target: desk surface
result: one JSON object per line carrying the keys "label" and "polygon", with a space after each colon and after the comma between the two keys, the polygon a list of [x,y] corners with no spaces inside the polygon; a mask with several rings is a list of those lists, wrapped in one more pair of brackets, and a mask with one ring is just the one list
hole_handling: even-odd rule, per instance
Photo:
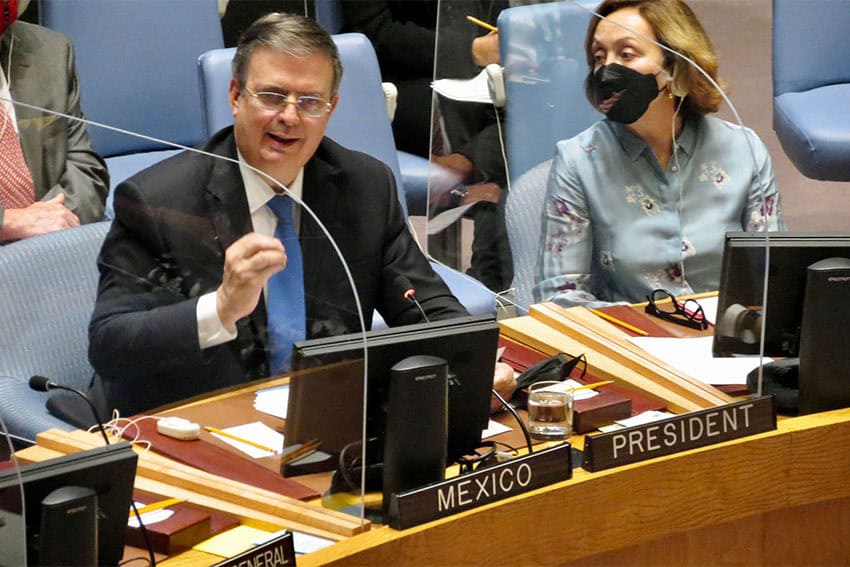
{"label": "desk surface", "polygon": [[[570,480],[403,531],[378,526],[297,560],[299,565],[371,565],[544,564],[548,565],[671,564],[681,565],[734,564],[849,564],[850,548],[850,483],[846,482],[850,461],[850,408],[780,421],[776,431],[595,473],[577,469]],[[224,427],[254,419],[252,403],[254,390],[281,382],[258,383],[164,412],[188,417],[204,414],[204,423]],[[191,550],[162,562],[166,565],[209,565],[219,558]],[[258,525],[274,525],[274,518],[262,511],[241,510],[243,514],[256,516]],[[239,410],[203,414],[222,403]],[[325,479],[297,477],[320,488]],[[271,426],[279,425],[272,416],[262,418]],[[274,469],[278,466],[272,458],[263,464]]]}

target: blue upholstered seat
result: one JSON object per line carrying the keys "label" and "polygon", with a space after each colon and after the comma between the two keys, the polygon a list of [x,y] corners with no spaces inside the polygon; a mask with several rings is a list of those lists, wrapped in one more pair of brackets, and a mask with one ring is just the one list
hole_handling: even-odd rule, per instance
{"label": "blue upholstered seat", "polygon": [[837,181],[850,181],[850,32],[850,3],[846,0],[773,0],[773,59],[774,129],[786,154],[802,174],[813,179]]}
{"label": "blue upholstered seat", "polygon": [[512,251],[514,274],[514,297],[519,314],[525,314],[532,301],[531,290],[533,286],[546,185],[556,142],[574,136],[602,117],[585,98],[584,85],[587,67],[583,44],[593,7],[599,2],[583,0],[579,2],[557,2],[511,8],[502,11],[498,21],[500,37],[500,55],[504,70],[506,101],[506,150],[511,180],[511,188],[506,201],[506,227]]}
{"label": "blue upholstered seat", "polygon": [[96,296],[98,276],[96,258],[109,226],[109,222],[100,222],[27,239],[0,247],[0,279],[3,283],[0,300],[0,378],[0,391],[0,411],[12,435],[34,441],[36,433],[50,428],[73,429],[69,425],[49,415],[45,406],[48,394],[35,392],[28,387],[28,379],[37,373],[61,384],[81,389],[88,387],[93,371],[88,361],[88,326]]}
{"label": "blue upholstered seat", "polygon": [[[193,146],[204,140],[195,68],[197,57],[206,50],[223,47],[223,41],[216,0],[40,0],[40,15],[43,25],[69,36],[75,45],[77,69],[82,89],[81,105],[88,118],[94,121],[183,145]],[[89,127],[94,149],[106,158],[113,187],[134,173],[175,153],[172,148],[152,141],[96,127]]]}

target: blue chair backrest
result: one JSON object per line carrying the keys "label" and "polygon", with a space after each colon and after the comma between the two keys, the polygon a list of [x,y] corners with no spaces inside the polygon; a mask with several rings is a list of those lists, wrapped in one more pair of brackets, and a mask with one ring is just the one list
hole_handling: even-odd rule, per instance
{"label": "blue chair backrest", "polygon": [[841,83],[850,83],[850,0],[773,0],[773,92],[775,96],[788,92],[800,92],[823,86]]}
{"label": "blue chair backrest", "polygon": [[[398,158],[386,105],[386,101],[381,85],[381,78],[376,56],[370,41],[363,35],[356,32],[332,36],[338,48],[344,71],[339,93],[340,101],[329,122],[326,135],[346,147],[366,153],[386,163],[394,174],[398,188],[400,201],[406,212],[406,201],[402,184]],[[230,65],[236,48],[215,50],[205,53],[198,58],[198,70],[206,134],[210,135],[216,131],[231,124],[233,119],[228,99],[228,86],[232,75]]]}
{"label": "blue chair backrest", "polygon": [[585,98],[584,81],[588,71],[584,49],[584,40],[597,0],[576,2],[558,2],[505,9],[499,17],[500,53],[505,75],[507,156],[511,180],[511,188],[506,200],[505,221],[512,252],[514,272],[513,289],[518,314],[525,315],[533,302],[532,291],[535,280],[535,267],[539,249],[542,214],[547,182],[556,143],[574,136],[602,118]]}
{"label": "blue chair backrest", "polygon": [[[204,138],[195,70],[197,57],[207,50],[224,47],[216,0],[40,0],[40,16],[43,24],[70,37],[74,44],[82,94],[81,103],[84,111],[91,120],[185,145],[195,145]],[[105,157],[163,148],[160,144],[91,126],[89,130],[95,150]]]}
{"label": "blue chair backrest", "polygon": [[88,326],[95,302],[98,282],[97,255],[111,223],[99,222],[30,238],[0,247],[0,279],[3,283],[0,297],[0,376],[13,378],[0,378],[0,411],[13,435],[32,440],[38,432],[52,427],[71,428],[48,414],[45,404],[48,395],[31,390],[27,383],[32,375],[43,375],[58,383],[80,389],[87,389],[93,370],[88,361]]}
{"label": "blue chair backrest", "polygon": [[[552,158],[556,141],[574,136],[602,117],[589,103],[584,95],[584,79],[588,73],[583,44],[592,13],[582,7],[593,9],[599,2],[583,0],[579,2],[557,2],[511,8],[502,11],[498,20],[501,62],[504,68],[506,99],[506,142],[507,158],[512,182],[535,165]],[[530,60],[535,62],[530,70],[528,64]]]}

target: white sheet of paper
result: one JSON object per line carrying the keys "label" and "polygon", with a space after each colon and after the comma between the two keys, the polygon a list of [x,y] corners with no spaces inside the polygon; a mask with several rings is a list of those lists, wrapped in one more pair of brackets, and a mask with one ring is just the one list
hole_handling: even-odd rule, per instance
{"label": "white sheet of paper", "polygon": [[274,449],[273,453],[236,440],[214,433],[210,433],[219,439],[227,443],[254,458],[260,458],[278,454],[282,451],[284,438],[282,434],[267,426],[261,422],[254,422],[221,430],[223,431],[265,446]]}
{"label": "white sheet of paper", "polygon": [[676,416],[675,414],[668,412],[654,410],[650,410],[622,420],[617,420],[616,423],[624,427],[630,427],[644,424],[668,418]]}
{"label": "white sheet of paper", "polygon": [[[322,549],[336,543],[332,540],[296,531],[292,531],[294,549],[296,554],[305,554]],[[281,530],[256,539],[253,543],[254,546],[259,546],[284,534],[288,530]]]}
{"label": "white sheet of paper", "polygon": [[[167,508],[152,511],[140,514],[141,519],[143,524],[147,526],[159,522],[166,520],[174,514],[173,510]],[[128,520],[128,527],[137,528],[139,527],[139,522],[134,513]],[[140,502],[136,502],[136,508],[141,509],[145,504]],[[132,513],[132,508],[130,510]]]}
{"label": "white sheet of paper", "polygon": [[471,79],[440,79],[432,82],[432,88],[437,92],[447,98],[454,100],[481,103],[492,104],[488,82],[488,78],[484,69],[477,76]]}
{"label": "white sheet of paper", "polygon": [[[572,379],[571,378],[554,385],[543,388],[542,391],[546,391],[563,392],[583,386],[584,385]],[[582,400],[594,397],[599,393],[592,389],[585,389],[573,392],[573,400]]]}
{"label": "white sheet of paper", "polygon": [[702,306],[707,320],[712,324],[716,324],[717,315],[717,311],[719,300],[719,296],[710,296],[712,297],[701,298],[696,301]]}
{"label": "white sheet of paper", "polygon": [[288,404],[289,384],[276,387],[258,390],[255,395],[254,407],[259,411],[284,419],[286,419]]}
{"label": "white sheet of paper", "polygon": [[511,431],[511,428],[495,421],[494,420],[490,420],[486,429],[482,431],[482,440],[505,432]]}
{"label": "white sheet of paper", "polygon": [[[746,375],[759,365],[758,357],[735,358],[713,358],[712,353],[713,336],[694,338],[642,337],[629,337],[629,340],[645,351],[685,374],[711,385],[737,385],[746,384]],[[765,362],[772,360],[765,358]]]}

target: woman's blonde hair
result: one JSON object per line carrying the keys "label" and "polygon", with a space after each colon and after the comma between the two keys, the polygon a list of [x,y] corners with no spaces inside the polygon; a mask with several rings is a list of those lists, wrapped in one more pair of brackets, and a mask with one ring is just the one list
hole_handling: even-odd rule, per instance
{"label": "woman's blonde hair", "polygon": [[[622,8],[636,8],[640,14],[651,26],[659,43],[695,62],[725,91],[725,84],[718,76],[718,60],[711,41],[691,8],[681,0],[605,0],[595,9],[598,14],[606,17]],[[685,60],[664,50],[665,64],[673,78],[669,86],[671,93],[678,98],[684,97],[683,112],[701,115],[716,112],[724,98],[706,77]],[[594,67],[592,47],[594,37],[600,18],[593,16],[591,20],[585,42],[586,54],[591,73]]]}

